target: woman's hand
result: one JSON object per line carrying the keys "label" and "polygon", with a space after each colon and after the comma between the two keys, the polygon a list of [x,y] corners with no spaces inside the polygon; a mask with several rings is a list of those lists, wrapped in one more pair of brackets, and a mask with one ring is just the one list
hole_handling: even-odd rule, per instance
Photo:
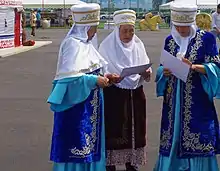
{"label": "woman's hand", "polygon": [[191,69],[202,74],[206,74],[206,71],[204,65],[197,64],[193,64],[191,68],[193,68]]}
{"label": "woman's hand", "polygon": [[102,88],[109,86],[109,79],[105,77],[101,76],[98,76],[97,83],[98,86]]}
{"label": "woman's hand", "polygon": [[122,81],[124,79],[122,78],[117,74],[106,74],[105,77],[108,78],[110,83],[116,84]]}
{"label": "woman's hand", "polygon": [[163,75],[166,77],[170,77],[172,73],[171,72],[168,68],[164,68],[163,71]]}
{"label": "woman's hand", "polygon": [[190,66],[191,69],[192,67],[192,62],[191,62],[187,59],[186,58],[182,58],[182,61]]}
{"label": "woman's hand", "polygon": [[189,67],[194,71],[204,74],[206,74],[205,68],[204,65],[198,64],[192,64],[188,59],[184,58],[183,57],[182,61],[187,64],[191,66]]}
{"label": "woman's hand", "polygon": [[149,69],[144,72],[140,74],[144,79],[145,81],[149,82],[151,78],[151,73],[152,73],[150,69]]}

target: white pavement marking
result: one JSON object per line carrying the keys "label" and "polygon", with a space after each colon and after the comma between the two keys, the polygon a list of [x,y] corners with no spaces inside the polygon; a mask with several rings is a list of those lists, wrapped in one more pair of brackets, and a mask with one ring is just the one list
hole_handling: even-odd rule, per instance
{"label": "white pavement marking", "polygon": [[18,54],[20,53],[29,51],[34,49],[39,48],[43,46],[48,45],[52,43],[52,41],[35,41],[35,45],[33,46],[23,46],[14,48],[10,48],[0,49],[0,58],[2,58]]}

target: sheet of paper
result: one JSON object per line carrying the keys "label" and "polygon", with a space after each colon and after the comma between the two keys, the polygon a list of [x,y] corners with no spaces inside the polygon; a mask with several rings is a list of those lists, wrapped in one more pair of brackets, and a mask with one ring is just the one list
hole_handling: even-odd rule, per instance
{"label": "sheet of paper", "polygon": [[135,74],[139,74],[146,71],[147,70],[152,66],[152,63],[151,63],[149,64],[148,64],[137,66],[126,68],[123,69],[120,75],[122,77],[130,76],[131,75]]}
{"label": "sheet of paper", "polygon": [[163,65],[165,69],[166,68],[170,69],[173,75],[174,75],[178,78],[185,82],[187,81],[188,73],[189,75],[190,66],[187,64],[183,62],[179,59],[175,57],[166,51],[164,50],[162,50],[160,61],[162,65]]}

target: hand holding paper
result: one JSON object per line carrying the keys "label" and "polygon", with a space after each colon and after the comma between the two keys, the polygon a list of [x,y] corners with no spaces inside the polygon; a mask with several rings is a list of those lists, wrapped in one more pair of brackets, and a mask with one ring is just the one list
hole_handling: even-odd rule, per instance
{"label": "hand holding paper", "polygon": [[144,80],[147,82],[149,82],[151,79],[152,72],[151,69],[148,69],[148,70],[142,73],[139,74],[144,78]]}
{"label": "hand holding paper", "polygon": [[137,66],[125,68],[123,69],[120,75],[120,77],[124,77],[129,76],[135,74],[140,74],[146,72],[152,65],[152,63],[148,64]]}
{"label": "hand holding paper", "polygon": [[187,81],[188,73],[189,75],[190,66],[191,65],[187,64],[181,60],[175,57],[168,52],[164,50],[163,50],[161,54],[161,58],[160,61],[161,63],[164,67],[165,68],[169,69],[172,73],[174,75],[178,78],[185,82]]}
{"label": "hand holding paper", "polygon": [[182,58],[182,61],[187,64],[188,64],[191,68],[192,64],[188,59],[184,58]]}
{"label": "hand holding paper", "polygon": [[110,83],[119,83],[122,79],[119,75],[115,74],[106,74],[105,77],[109,79]]}
{"label": "hand holding paper", "polygon": [[164,68],[163,71],[164,76],[168,77],[172,75],[172,73],[168,68]]}

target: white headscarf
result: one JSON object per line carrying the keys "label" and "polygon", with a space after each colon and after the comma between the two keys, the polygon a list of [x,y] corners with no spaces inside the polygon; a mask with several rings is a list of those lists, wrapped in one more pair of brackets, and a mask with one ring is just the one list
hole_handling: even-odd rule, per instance
{"label": "white headscarf", "polygon": [[[85,42],[87,42],[88,38],[88,37],[87,33],[91,26],[83,26],[85,27],[73,25],[69,31],[66,36],[67,37],[71,35],[75,38],[81,40]],[[97,49],[98,47],[98,43],[97,32],[92,39],[93,40],[90,40],[95,48]]]}
{"label": "white headscarf", "polygon": [[91,40],[94,47],[98,50],[98,41],[97,32],[92,39],[93,40]]}
{"label": "white headscarf", "polygon": [[80,40],[84,42],[87,42],[88,38],[88,36],[87,32],[89,31],[90,27],[91,26],[78,26],[74,24],[73,24],[71,28],[68,33],[67,32],[66,38],[70,37],[70,36],[76,39]]}
{"label": "white headscarf", "polygon": [[[125,67],[129,67],[147,64],[150,62],[145,50],[144,44],[142,42],[136,35],[134,35],[132,40],[128,43],[122,43],[119,36],[119,26],[115,26],[115,28],[113,32],[100,44],[99,51],[100,53],[108,63],[108,64],[105,68],[105,73],[113,73],[118,74],[120,75],[122,71]],[[143,81],[141,78],[141,76],[137,74],[138,75],[134,75],[127,77],[125,77],[120,83],[116,84],[117,87],[127,89],[135,89],[141,85],[142,85]]]}
{"label": "white headscarf", "polygon": [[179,53],[178,51],[177,56],[180,60],[181,59],[186,56],[184,55],[186,54],[189,43],[196,35],[197,28],[195,24],[192,24],[190,27],[190,35],[186,37],[183,37],[179,34],[174,25],[172,27],[171,34],[174,40],[180,48]]}
{"label": "white headscarf", "polygon": [[[190,40],[194,38],[196,35],[197,28],[195,22],[197,11],[197,5],[191,4],[185,4],[184,1],[180,2],[176,2],[172,3],[170,7],[171,9],[171,20],[173,25],[172,26],[171,34],[174,40],[178,45],[180,48],[179,53],[178,51],[177,56],[180,60],[181,59],[184,57],[185,57]],[[175,27],[175,25],[178,26],[190,26],[190,35],[186,37],[182,37],[178,32]]]}
{"label": "white headscarf", "polygon": [[60,48],[59,53],[57,68],[55,80],[60,79],[80,76],[93,71],[99,68],[102,68],[106,63],[105,61],[97,51],[94,47],[91,41],[87,41],[88,37],[87,33],[90,28],[90,26],[81,26],[73,25],[72,27],[65,38],[61,44]]}

